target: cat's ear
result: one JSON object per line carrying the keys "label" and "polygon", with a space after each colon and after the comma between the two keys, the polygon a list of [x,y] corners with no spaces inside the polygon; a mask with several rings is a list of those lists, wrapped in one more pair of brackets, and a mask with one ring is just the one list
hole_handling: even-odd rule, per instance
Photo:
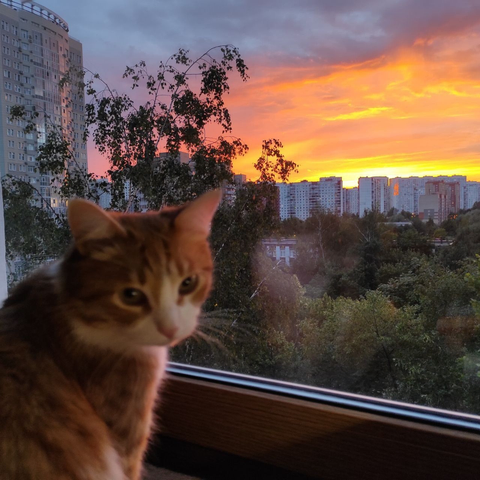
{"label": "cat's ear", "polygon": [[83,199],[77,198],[68,201],[68,220],[72,234],[77,244],[86,240],[110,238],[118,234],[125,235],[126,233],[122,226],[110,215],[94,203]]}
{"label": "cat's ear", "polygon": [[175,220],[175,227],[180,230],[185,231],[190,231],[199,233],[208,236],[210,232],[210,228],[213,217],[220,202],[222,197],[222,191],[218,189],[208,192],[186,205],[182,211],[178,215]]}

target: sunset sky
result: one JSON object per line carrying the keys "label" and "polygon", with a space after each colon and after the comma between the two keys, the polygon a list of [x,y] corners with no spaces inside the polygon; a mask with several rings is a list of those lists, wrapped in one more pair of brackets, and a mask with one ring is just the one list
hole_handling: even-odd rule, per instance
{"label": "sunset sky", "polygon": [[[386,175],[390,177],[415,175],[464,174],[470,180],[480,180],[480,0],[301,0],[296,2],[280,0],[179,0],[167,3],[157,0],[114,0],[70,2],[63,0],[41,0],[43,4],[64,18],[69,24],[71,34],[84,44],[84,66],[100,74],[121,91],[120,77],[125,67],[143,59],[153,66],[181,47],[189,49],[193,57],[218,44],[231,43],[238,47],[249,68],[250,79],[246,84],[233,78],[227,102],[233,121],[233,133],[249,145],[250,153],[233,164],[235,171],[256,179],[253,163],[259,155],[262,140],[274,137],[283,141],[285,156],[299,164],[299,172],[291,180],[316,180],[322,176],[343,176],[345,186],[354,186],[359,176]],[[99,174],[106,165],[89,149],[91,168]]]}

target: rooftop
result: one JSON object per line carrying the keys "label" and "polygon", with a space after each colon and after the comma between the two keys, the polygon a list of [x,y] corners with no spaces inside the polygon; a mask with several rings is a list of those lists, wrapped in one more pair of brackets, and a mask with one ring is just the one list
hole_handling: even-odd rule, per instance
{"label": "rooftop", "polygon": [[39,16],[54,23],[62,28],[67,32],[69,31],[67,22],[54,12],[46,7],[34,1],[30,0],[20,0],[19,2],[14,0],[0,0],[0,5],[4,5],[11,8],[15,10],[22,10]]}

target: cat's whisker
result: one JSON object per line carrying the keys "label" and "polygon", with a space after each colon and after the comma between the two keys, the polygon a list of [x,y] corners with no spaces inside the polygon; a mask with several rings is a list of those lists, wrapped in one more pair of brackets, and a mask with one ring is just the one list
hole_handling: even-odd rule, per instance
{"label": "cat's whisker", "polygon": [[219,339],[211,336],[200,330],[196,330],[196,337],[206,342],[207,344],[216,346],[217,347],[224,349],[225,347]]}
{"label": "cat's whisker", "polygon": [[203,330],[217,335],[223,338],[233,336],[239,340],[249,341],[256,333],[256,327],[252,326],[235,324],[237,325],[232,326],[228,323],[223,323],[225,324],[220,326],[212,325],[200,325],[199,327],[203,332]]}

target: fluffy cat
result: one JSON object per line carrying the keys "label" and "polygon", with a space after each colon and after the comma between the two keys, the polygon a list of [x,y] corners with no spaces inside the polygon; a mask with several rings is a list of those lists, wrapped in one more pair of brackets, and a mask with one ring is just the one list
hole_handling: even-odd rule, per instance
{"label": "fluffy cat", "polygon": [[202,304],[210,291],[213,265],[207,239],[212,219],[221,197],[220,191],[212,191],[181,207],[163,209],[159,212],[143,214],[122,214],[104,211],[92,203],[78,199],[69,202],[68,217],[74,243],[61,260],[38,271],[15,288],[0,311],[0,479],[5,480],[123,480],[140,478],[144,453],[152,427],[153,412],[159,386],[165,371],[168,348],[194,332]]}

